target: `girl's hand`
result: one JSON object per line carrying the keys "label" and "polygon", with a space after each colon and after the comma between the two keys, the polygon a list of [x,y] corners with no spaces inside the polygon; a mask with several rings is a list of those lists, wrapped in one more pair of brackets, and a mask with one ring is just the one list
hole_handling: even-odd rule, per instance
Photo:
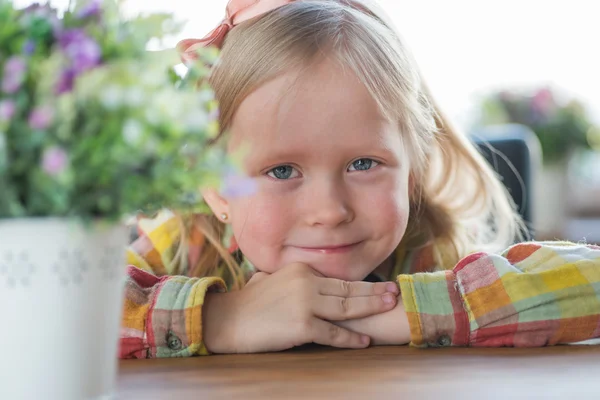
{"label": "girl's hand", "polygon": [[360,334],[371,336],[371,344],[376,345],[403,345],[410,342],[410,328],[402,300],[400,294],[396,305],[392,310],[379,314],[351,320],[334,322],[339,326]]}
{"label": "girl's hand", "polygon": [[372,316],[393,309],[396,303],[398,288],[394,283],[349,282],[324,277],[305,264],[293,263],[272,274],[256,273],[243,290],[227,293],[207,293],[204,308],[204,341],[209,351],[216,353],[243,353],[277,351],[312,342],[320,344],[346,348],[363,348],[369,346],[370,338],[335,325],[329,321],[343,321]]}

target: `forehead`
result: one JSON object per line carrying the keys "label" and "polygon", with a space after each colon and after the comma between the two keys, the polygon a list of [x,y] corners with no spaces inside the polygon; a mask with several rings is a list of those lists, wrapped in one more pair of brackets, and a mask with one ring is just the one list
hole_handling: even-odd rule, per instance
{"label": "forehead", "polygon": [[389,141],[393,138],[400,139],[395,125],[385,118],[372,96],[354,73],[334,60],[326,59],[307,68],[294,70],[279,76],[264,84],[248,95],[236,111],[231,127],[230,148],[236,148],[239,144],[250,145],[253,149],[267,147],[271,148],[316,145],[324,149],[328,146],[366,145],[376,141]]}

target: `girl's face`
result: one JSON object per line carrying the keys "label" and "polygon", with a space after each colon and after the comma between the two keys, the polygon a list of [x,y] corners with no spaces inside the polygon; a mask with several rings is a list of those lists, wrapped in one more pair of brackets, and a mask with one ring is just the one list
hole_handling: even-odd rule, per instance
{"label": "girl's face", "polygon": [[244,100],[236,112],[231,128],[230,152],[241,150],[245,172],[257,182],[257,190],[251,196],[226,199],[214,192],[205,193],[205,198],[216,214],[227,213],[237,242],[244,255],[261,271],[272,273],[292,262],[304,262],[327,277],[354,281],[363,279],[389,257],[399,243],[405,231],[409,212],[409,161],[403,147],[397,126],[382,116],[376,103],[355,75],[332,60],[326,60],[302,72],[291,71],[261,86]]}

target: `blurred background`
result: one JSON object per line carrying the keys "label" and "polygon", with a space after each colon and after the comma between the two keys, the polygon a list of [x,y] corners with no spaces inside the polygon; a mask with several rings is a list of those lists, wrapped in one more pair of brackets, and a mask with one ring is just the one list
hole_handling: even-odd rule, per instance
{"label": "blurred background", "polygon": [[[464,0],[379,0],[412,50],[426,79],[438,101],[458,127],[469,133],[486,131],[486,127],[517,123],[528,127],[534,140],[529,142],[532,159],[530,200],[532,224],[536,239],[562,239],[600,243],[600,86],[599,71],[597,2],[588,0],[512,0],[492,1]],[[187,23],[181,35],[155,45],[156,49],[170,47],[183,37],[202,37],[217,25],[224,15],[227,0],[203,0],[195,2],[187,0],[127,0],[124,5],[127,12],[132,14],[154,11],[172,12]],[[50,4],[63,9],[67,7],[68,0],[51,0]],[[25,6],[33,2],[17,0],[17,4]],[[511,129],[504,129],[505,134],[511,136]]]}

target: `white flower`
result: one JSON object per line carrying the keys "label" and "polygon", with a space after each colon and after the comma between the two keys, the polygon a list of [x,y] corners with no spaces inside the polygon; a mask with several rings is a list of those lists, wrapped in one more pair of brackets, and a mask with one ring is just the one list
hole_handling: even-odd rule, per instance
{"label": "white flower", "polygon": [[110,85],[101,91],[100,95],[100,99],[103,104],[107,109],[111,109],[113,110],[118,108],[122,104],[123,96],[123,91],[118,86],[114,85]]}
{"label": "white flower", "polygon": [[161,118],[167,121],[179,120],[183,116],[181,108],[178,102],[179,95],[177,92],[169,90],[164,90],[157,93],[153,96],[151,107]]}
{"label": "white flower", "polygon": [[130,119],[126,121],[123,127],[123,136],[126,142],[131,145],[137,145],[139,142],[143,132],[142,126],[139,122],[135,120]]}
{"label": "white flower", "polygon": [[145,110],[145,117],[147,122],[151,125],[158,125],[160,121],[159,115],[150,107]]}
{"label": "white flower", "polygon": [[204,111],[200,110],[195,110],[197,111],[192,111],[187,114],[184,119],[183,123],[186,129],[194,131],[199,130],[204,130],[209,122],[208,115]]}
{"label": "white flower", "polygon": [[141,88],[137,87],[133,87],[125,91],[124,96],[124,101],[128,106],[133,107],[138,107],[142,105],[144,98],[144,93]]}
{"label": "white flower", "polygon": [[207,103],[212,101],[215,100],[214,92],[213,91],[204,89],[205,90],[201,90],[198,94],[199,101],[203,103]]}
{"label": "white flower", "polygon": [[146,87],[157,87],[157,83],[164,77],[164,71],[151,66],[148,66],[140,71],[136,71],[135,74],[139,79],[142,85]]}

